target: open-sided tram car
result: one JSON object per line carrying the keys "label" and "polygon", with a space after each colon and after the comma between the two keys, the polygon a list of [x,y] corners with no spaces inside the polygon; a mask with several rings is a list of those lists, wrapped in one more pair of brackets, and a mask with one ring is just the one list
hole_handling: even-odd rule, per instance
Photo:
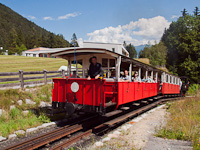
{"label": "open-sided tram car", "polygon": [[[158,95],[173,95],[178,96],[180,92],[179,85],[179,77],[173,75],[143,63],[130,58],[122,54],[116,53],[111,51],[104,48],[76,48],[76,61],[74,61],[74,48],[68,48],[53,54],[53,56],[63,58],[68,60],[68,77],[62,78],[53,78],[54,87],[52,91],[52,108],[57,109],[64,108],[68,114],[72,114],[76,111],[81,111],[94,113],[105,114],[106,110],[109,106],[114,106],[114,109],[117,109],[121,106],[125,104],[131,104],[133,102],[148,98],[154,97]],[[138,71],[141,79],[142,75],[147,77],[149,75],[156,77],[156,83],[130,82],[124,82],[119,80],[120,76],[120,71],[124,71],[122,70],[127,69],[129,70],[129,76],[134,71]],[[96,56],[99,63],[101,63],[104,71],[105,77],[102,79],[96,79],[87,80],[87,73],[89,66],[89,57]],[[76,66],[75,70],[80,77],[81,78],[71,78],[69,77],[72,71],[72,65]],[[116,75],[116,79],[109,78],[111,70],[114,70]],[[162,88],[160,87],[160,83],[162,83]]]}

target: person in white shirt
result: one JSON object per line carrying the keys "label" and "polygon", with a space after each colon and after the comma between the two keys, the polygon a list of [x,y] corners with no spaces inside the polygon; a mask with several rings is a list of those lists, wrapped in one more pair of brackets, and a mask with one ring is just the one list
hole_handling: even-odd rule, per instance
{"label": "person in white shirt", "polygon": [[128,70],[124,70],[124,75],[125,76],[121,77],[121,81],[130,82],[131,80],[131,78],[128,74]]}
{"label": "person in white shirt", "polygon": [[134,75],[133,82],[141,82],[141,80],[139,76],[138,77],[138,72],[136,71]]}

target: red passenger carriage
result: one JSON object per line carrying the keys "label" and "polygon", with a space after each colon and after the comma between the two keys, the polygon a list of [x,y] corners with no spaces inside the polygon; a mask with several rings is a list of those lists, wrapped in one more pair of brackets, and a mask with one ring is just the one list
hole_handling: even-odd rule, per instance
{"label": "red passenger carriage", "polygon": [[[106,114],[108,106],[113,106],[114,109],[117,109],[125,104],[130,104],[136,101],[139,101],[143,99],[148,99],[154,97],[158,95],[179,95],[179,78],[175,76],[151,66],[140,62],[135,60],[128,57],[128,52],[122,48],[121,55],[119,52],[115,52],[105,48],[96,48],[86,47],[84,48],[75,48],[75,54],[73,48],[67,48],[60,51],[54,54],[55,57],[60,57],[68,60],[68,77],[64,78],[57,78],[53,79],[54,87],[52,93],[52,104],[54,109],[60,108],[64,108],[68,114],[72,114],[76,111],[93,112],[101,114]],[[85,77],[87,77],[87,73],[89,66],[89,58],[93,56],[97,56],[98,60],[102,65],[105,74],[103,79],[93,79],[89,80]],[[126,82],[120,81],[120,71],[125,70],[123,69],[128,69],[131,76],[134,71],[138,71],[141,79],[142,75],[147,77],[149,74],[156,79],[155,83],[131,82]],[[77,75],[82,78],[70,78],[71,71],[76,71]],[[115,79],[109,77],[111,76],[110,72],[115,70]],[[71,70],[73,63],[76,68],[75,70]],[[76,61],[74,61],[74,53],[76,58]],[[161,80],[162,88],[161,87],[159,80]]]}

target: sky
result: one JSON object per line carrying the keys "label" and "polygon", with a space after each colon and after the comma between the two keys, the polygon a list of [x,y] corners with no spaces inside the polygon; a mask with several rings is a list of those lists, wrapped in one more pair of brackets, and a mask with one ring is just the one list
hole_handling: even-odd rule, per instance
{"label": "sky", "polygon": [[80,46],[83,41],[112,43],[123,43],[124,40],[127,43],[131,43],[135,46],[146,44],[150,42],[152,45],[155,41],[159,42],[165,28],[168,28],[171,22],[176,20],[181,14],[181,12],[185,7],[189,14],[193,12],[195,7],[200,7],[200,0],[0,0],[0,2],[36,24],[56,34],[62,34],[66,40],[70,41],[73,33],[76,33],[78,40]]}

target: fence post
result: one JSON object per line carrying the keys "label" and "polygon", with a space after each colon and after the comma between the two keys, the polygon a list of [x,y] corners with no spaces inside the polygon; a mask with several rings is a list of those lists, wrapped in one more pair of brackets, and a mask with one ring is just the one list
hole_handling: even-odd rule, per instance
{"label": "fence post", "polygon": [[23,70],[19,70],[19,76],[20,84],[22,91],[24,88],[24,83],[23,74]]}
{"label": "fence post", "polygon": [[44,83],[46,86],[47,82],[47,70],[44,69],[43,72],[44,70]]}
{"label": "fence post", "polygon": [[66,77],[65,76],[65,70],[62,70],[62,78]]}

